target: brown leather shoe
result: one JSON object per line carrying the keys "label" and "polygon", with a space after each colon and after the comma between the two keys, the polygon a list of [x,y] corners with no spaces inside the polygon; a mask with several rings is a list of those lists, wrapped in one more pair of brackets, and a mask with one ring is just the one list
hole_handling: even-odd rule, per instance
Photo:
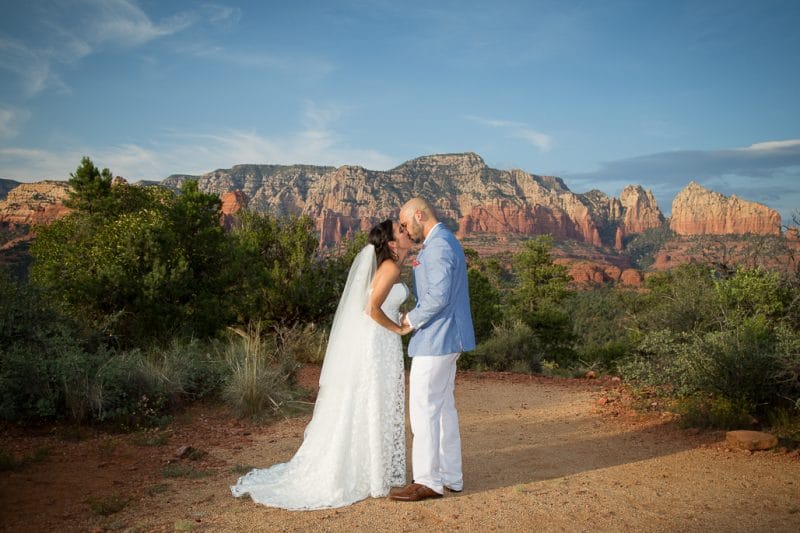
{"label": "brown leather shoe", "polygon": [[390,491],[389,498],[396,501],[421,501],[426,499],[441,498],[443,495],[436,492],[427,486],[416,483],[412,483],[402,489]]}

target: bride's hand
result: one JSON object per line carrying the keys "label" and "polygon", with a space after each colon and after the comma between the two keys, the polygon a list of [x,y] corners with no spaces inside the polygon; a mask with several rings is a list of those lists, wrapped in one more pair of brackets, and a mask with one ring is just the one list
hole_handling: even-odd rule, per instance
{"label": "bride's hand", "polygon": [[399,328],[397,332],[400,336],[403,336],[410,333],[413,329],[410,325],[405,324],[401,324],[397,327]]}

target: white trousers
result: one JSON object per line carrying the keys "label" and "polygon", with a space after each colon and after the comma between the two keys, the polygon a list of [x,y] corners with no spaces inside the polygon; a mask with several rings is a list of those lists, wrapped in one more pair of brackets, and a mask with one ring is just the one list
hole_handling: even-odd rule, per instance
{"label": "white trousers", "polygon": [[460,434],[454,396],[454,383],[456,371],[456,363],[460,353],[431,356],[414,356],[412,359],[409,382],[409,415],[413,435],[412,456],[413,482],[425,485],[442,495],[445,486],[455,490],[463,490],[463,480]]}

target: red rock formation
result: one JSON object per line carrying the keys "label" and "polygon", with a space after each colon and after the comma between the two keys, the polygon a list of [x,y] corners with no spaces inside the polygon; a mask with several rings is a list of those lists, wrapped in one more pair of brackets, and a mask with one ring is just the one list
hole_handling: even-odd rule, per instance
{"label": "red rock formation", "polygon": [[484,204],[473,206],[467,214],[460,219],[458,233],[459,238],[481,233],[502,234],[513,233],[527,235],[550,234],[557,238],[578,240],[591,243],[597,246],[601,244],[598,230],[587,210],[579,214],[581,218],[576,220],[562,209],[540,204],[530,207],[513,203],[507,200],[497,199]]}
{"label": "red rock formation", "polygon": [[648,229],[660,227],[664,222],[664,218],[651,191],[645,191],[640,185],[629,185],[623,189],[620,199],[624,212],[623,226],[625,235],[629,235],[643,232]]}
{"label": "red rock formation", "polygon": [[619,251],[623,250],[624,247],[623,242],[624,231],[621,226],[617,226],[615,233],[615,241],[614,248]]}
{"label": "red rock formation", "polygon": [[707,235],[742,234],[781,235],[781,219],[778,212],[764,205],[739,199],[734,195],[727,197],[719,193],[706,189],[695,182],[692,182],[673,199],[670,226],[673,231],[680,235]]}
{"label": "red rock formation", "polygon": [[632,287],[638,287],[642,286],[643,282],[643,278],[642,273],[634,269],[630,268],[622,271],[622,272],[619,278],[619,283],[622,285]]}
{"label": "red rock formation", "polygon": [[247,198],[243,191],[239,190],[224,193],[221,198],[221,209],[220,221],[223,226],[227,230],[231,229],[236,223],[237,217],[235,216],[238,212],[247,207]]}
{"label": "red rock formation", "polygon": [[63,205],[63,201],[68,197],[70,187],[66,182],[54,181],[44,181],[36,183],[25,183],[11,190],[4,201],[0,201],[0,222],[17,225],[32,226],[38,224],[47,224],[69,213],[70,210]]}

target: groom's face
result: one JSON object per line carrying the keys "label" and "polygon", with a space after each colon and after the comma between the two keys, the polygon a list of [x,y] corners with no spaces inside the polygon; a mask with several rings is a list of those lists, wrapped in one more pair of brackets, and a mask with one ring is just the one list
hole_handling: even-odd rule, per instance
{"label": "groom's face", "polygon": [[406,233],[410,237],[413,242],[418,244],[422,241],[423,233],[422,225],[416,219],[416,211],[411,211],[410,217],[408,211],[406,212],[401,212],[399,217],[400,225],[400,229]]}

